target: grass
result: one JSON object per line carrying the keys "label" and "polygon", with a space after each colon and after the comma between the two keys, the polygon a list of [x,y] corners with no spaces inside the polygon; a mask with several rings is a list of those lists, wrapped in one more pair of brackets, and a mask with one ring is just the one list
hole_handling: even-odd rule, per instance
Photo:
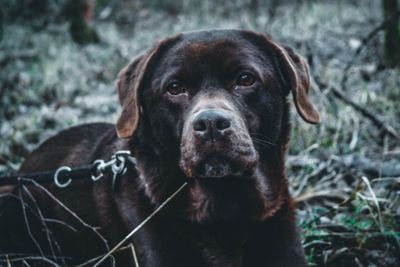
{"label": "grass", "polygon": [[[42,141],[63,128],[85,122],[102,121],[115,122],[119,111],[114,83],[118,71],[135,55],[159,39],[183,31],[212,28],[247,28],[270,33],[274,38],[295,48],[308,59],[313,77],[330,86],[323,88],[313,81],[312,99],[322,116],[322,123],[317,126],[306,125],[293,111],[293,129],[288,161],[288,167],[292,193],[299,201],[299,224],[303,231],[304,244],[310,265],[319,266],[400,266],[400,174],[388,170],[400,165],[400,141],[382,134],[370,121],[332,95],[329,87],[340,87],[344,68],[354,52],[358,42],[376,25],[381,22],[379,1],[366,0],[358,4],[347,1],[307,1],[303,3],[281,4],[273,15],[268,8],[270,3],[262,0],[258,9],[252,9],[242,1],[234,1],[228,6],[217,5],[209,1],[197,1],[191,6],[187,1],[169,2],[159,9],[156,1],[131,9],[135,18],[131,19],[120,3],[107,19],[95,21],[102,42],[95,45],[79,46],[72,42],[65,23],[51,23],[40,30],[21,19],[4,25],[3,38],[0,43],[0,160],[0,174],[16,170],[26,155]],[[398,69],[382,68],[382,32],[361,53],[349,71],[346,96],[374,113],[379,118],[400,134],[400,74]]]}

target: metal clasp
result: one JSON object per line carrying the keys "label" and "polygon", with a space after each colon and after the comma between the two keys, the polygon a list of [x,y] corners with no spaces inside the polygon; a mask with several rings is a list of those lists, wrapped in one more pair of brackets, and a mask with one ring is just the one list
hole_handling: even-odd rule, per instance
{"label": "metal clasp", "polygon": [[64,188],[68,186],[72,181],[72,179],[70,178],[64,183],[60,182],[59,180],[59,176],[62,171],[65,171],[70,172],[72,169],[70,167],[66,166],[61,166],[63,167],[58,168],[54,175],[54,183],[60,188]]}
{"label": "metal clasp", "polygon": [[112,189],[114,193],[117,177],[125,174],[127,170],[126,161],[127,157],[131,157],[131,155],[130,151],[122,150],[124,151],[118,151],[112,158],[112,160],[114,160],[113,164],[111,165],[111,169],[113,173],[112,184]]}
{"label": "metal clasp", "polygon": [[104,170],[106,165],[104,161],[104,160],[99,159],[95,161],[93,163],[96,175],[91,175],[91,177],[92,181],[96,181],[103,177],[104,173]]}

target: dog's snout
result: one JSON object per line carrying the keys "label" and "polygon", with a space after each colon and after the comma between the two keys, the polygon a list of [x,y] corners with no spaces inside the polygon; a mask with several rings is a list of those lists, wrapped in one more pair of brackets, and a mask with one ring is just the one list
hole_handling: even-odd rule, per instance
{"label": "dog's snout", "polygon": [[202,139],[215,141],[215,140],[230,133],[227,131],[231,126],[231,120],[225,112],[217,110],[208,110],[202,112],[197,116],[193,122],[193,127],[195,134],[202,138]]}

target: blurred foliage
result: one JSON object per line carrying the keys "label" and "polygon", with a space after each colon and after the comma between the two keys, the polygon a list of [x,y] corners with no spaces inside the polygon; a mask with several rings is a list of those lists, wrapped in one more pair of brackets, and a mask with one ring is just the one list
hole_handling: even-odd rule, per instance
{"label": "blurred foliage", "polygon": [[38,30],[42,29],[44,27],[50,23],[60,22],[65,19],[62,15],[62,11],[64,7],[67,0],[2,0],[0,3],[1,8],[4,13],[4,20],[7,22],[26,24],[31,26]]}
{"label": "blurred foliage", "polygon": [[94,1],[82,0],[69,0],[65,5],[64,9],[64,13],[68,18],[70,22],[69,30],[73,41],[79,44],[98,43],[100,40],[95,28],[91,25],[92,19],[90,14],[93,10]]}

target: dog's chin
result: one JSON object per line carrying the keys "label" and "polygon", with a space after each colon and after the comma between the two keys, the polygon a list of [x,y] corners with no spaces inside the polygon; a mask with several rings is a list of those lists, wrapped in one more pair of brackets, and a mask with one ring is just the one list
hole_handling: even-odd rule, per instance
{"label": "dog's chin", "polygon": [[[190,187],[190,198],[187,216],[192,222],[201,223],[252,221],[256,221],[264,211],[264,204],[257,187],[258,181],[256,176],[257,160],[257,156],[249,155],[243,156],[218,153],[213,153],[202,158],[189,167],[191,180]],[[181,164],[183,170],[186,165]]]}
{"label": "dog's chin", "polygon": [[199,160],[198,162],[194,162],[191,166],[183,165],[182,170],[186,173],[190,173],[189,176],[195,179],[203,179],[201,180],[210,179],[220,179],[229,178],[248,177],[252,176],[253,170],[255,165],[255,161],[241,159],[240,157],[235,158],[224,155],[218,154],[214,154],[216,155],[211,155]]}
{"label": "dog's chin", "polygon": [[264,205],[260,193],[257,188],[258,179],[237,179],[227,176],[228,177],[210,178],[210,177],[194,179],[189,187],[190,196],[186,216],[191,222],[203,224],[208,223],[234,223],[258,221],[264,211]]}
{"label": "dog's chin", "polygon": [[221,178],[234,176],[238,176],[242,174],[242,171],[239,164],[228,158],[222,156],[216,155],[217,156],[212,156],[205,159],[200,162],[195,169],[195,178]]}

